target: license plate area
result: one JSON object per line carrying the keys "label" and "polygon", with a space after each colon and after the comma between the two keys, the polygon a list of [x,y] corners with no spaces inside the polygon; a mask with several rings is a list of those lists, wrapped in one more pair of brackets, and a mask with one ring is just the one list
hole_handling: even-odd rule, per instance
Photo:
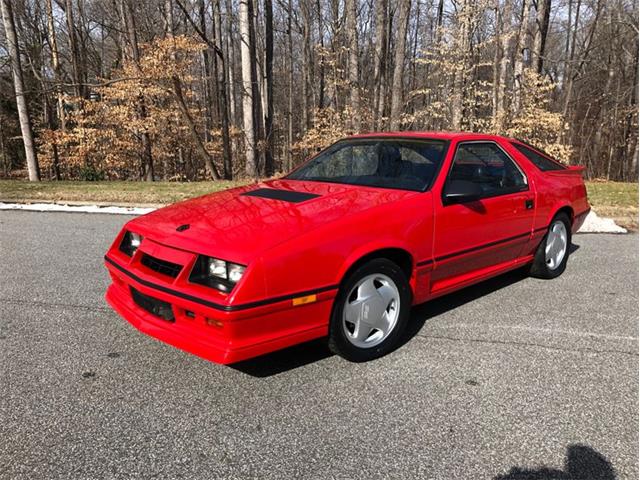
{"label": "license plate area", "polygon": [[133,301],[141,308],[154,316],[168,322],[175,322],[175,318],[171,304],[141,293],[131,286],[130,289]]}

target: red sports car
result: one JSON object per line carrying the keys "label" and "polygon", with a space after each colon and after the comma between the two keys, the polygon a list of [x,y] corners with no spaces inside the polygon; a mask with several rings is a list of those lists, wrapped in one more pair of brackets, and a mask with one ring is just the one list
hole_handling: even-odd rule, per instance
{"label": "red sports car", "polygon": [[411,307],[507,271],[526,266],[534,277],[553,278],[565,271],[571,239],[590,209],[580,167],[566,167],[523,141],[482,134],[408,132],[358,135],[337,142],[282,178],[215,193],[171,205],[128,222],[104,257],[113,282],[105,295],[111,306],[138,329],[174,346],[213,361],[228,364],[320,337],[328,337],[329,348],[350,361],[365,361],[384,355],[397,345],[409,319]]}

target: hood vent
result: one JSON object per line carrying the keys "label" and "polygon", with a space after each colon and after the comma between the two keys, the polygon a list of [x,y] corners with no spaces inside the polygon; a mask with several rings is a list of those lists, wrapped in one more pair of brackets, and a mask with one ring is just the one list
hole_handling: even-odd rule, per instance
{"label": "hood vent", "polygon": [[266,188],[261,188],[253,190],[240,194],[243,196],[251,196],[279,200],[293,203],[297,203],[306,201],[320,196],[320,195],[295,191]]}

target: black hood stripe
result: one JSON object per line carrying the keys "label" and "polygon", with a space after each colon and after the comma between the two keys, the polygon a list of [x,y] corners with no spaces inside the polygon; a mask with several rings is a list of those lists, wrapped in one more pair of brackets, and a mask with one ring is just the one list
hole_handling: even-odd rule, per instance
{"label": "black hood stripe", "polygon": [[260,188],[240,194],[243,196],[251,196],[279,200],[294,203],[300,203],[320,196],[320,195],[296,191],[267,188]]}

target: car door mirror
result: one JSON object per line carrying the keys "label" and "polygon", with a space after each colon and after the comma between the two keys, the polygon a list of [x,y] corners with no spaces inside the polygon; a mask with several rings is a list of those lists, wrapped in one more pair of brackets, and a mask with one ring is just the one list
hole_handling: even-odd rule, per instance
{"label": "car door mirror", "polygon": [[465,203],[479,200],[482,196],[483,192],[479,184],[470,181],[462,180],[453,180],[445,184],[443,199],[444,204],[447,205],[457,203]]}

